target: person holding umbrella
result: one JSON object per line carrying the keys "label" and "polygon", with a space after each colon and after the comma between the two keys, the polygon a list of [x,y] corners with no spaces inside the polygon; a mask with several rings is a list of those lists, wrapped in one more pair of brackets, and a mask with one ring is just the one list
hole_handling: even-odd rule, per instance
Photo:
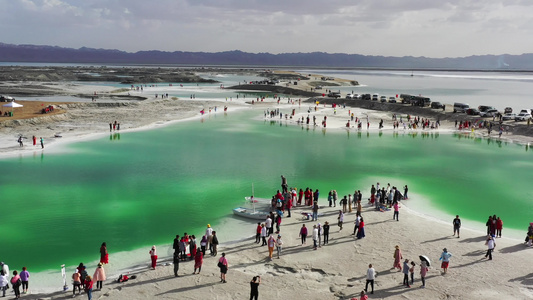
{"label": "person holding umbrella", "polygon": [[422,284],[421,288],[425,288],[425,276],[426,276],[429,269],[428,268],[431,264],[429,259],[428,257],[424,255],[420,255],[419,258],[421,261],[420,268],[421,266],[420,273]]}
{"label": "person holding umbrella", "polygon": [[444,248],[439,260],[442,260],[441,267],[443,269],[443,273],[446,274],[449,266],[449,260],[452,256],[452,254],[446,250],[448,249],[446,248]]}

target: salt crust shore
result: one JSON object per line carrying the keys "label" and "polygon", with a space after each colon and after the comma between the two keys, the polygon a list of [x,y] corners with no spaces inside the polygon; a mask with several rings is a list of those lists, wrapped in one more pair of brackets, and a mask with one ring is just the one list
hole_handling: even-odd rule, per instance
{"label": "salt crust shore", "polygon": [[[104,284],[103,291],[93,291],[93,299],[144,299],[156,297],[168,299],[248,299],[251,276],[261,275],[262,283],[259,289],[261,298],[294,299],[349,299],[357,296],[364,287],[366,270],[370,262],[377,271],[375,292],[369,299],[533,299],[533,274],[527,266],[531,255],[522,240],[505,237],[497,240],[497,245],[492,262],[483,259],[486,250],[484,232],[463,227],[461,238],[452,237],[451,219],[447,225],[409,210],[410,200],[405,200],[401,209],[399,222],[392,221],[392,212],[376,212],[366,205],[363,210],[366,226],[366,238],[358,241],[351,236],[355,213],[347,213],[344,228],[339,232],[336,222],[337,209],[325,208],[319,222],[329,221],[331,225],[330,243],[313,252],[309,238],[306,246],[300,246],[298,234],[302,223],[310,227],[317,222],[302,221],[299,208],[293,211],[293,218],[284,218],[281,231],[285,245],[281,258],[269,261],[266,247],[258,247],[251,238],[221,245],[219,253],[226,252],[230,267],[226,284],[220,283],[216,260],[208,255],[204,260],[202,275],[192,275],[193,261],[180,264],[180,278],[173,277],[173,266],[160,266],[155,270],[148,270],[148,256],[145,267],[131,272],[137,274],[137,279],[124,283],[114,283],[111,276]],[[20,126],[0,128],[0,157],[8,157],[65,151],[68,143],[109,135],[109,122],[117,120],[121,123],[121,132],[151,129],[177,121],[200,117],[199,109],[217,106],[219,115],[224,105],[229,105],[228,114],[240,109],[256,109],[260,115],[264,109],[278,107],[286,114],[296,105],[282,103],[278,106],[271,98],[264,103],[252,106],[243,102],[229,102],[203,99],[177,101],[150,99],[142,102],[115,107],[102,107],[87,105],[71,105],[65,115],[45,122],[21,122]],[[401,285],[403,274],[392,269],[394,245],[401,245],[404,258],[419,262],[418,255],[425,254],[434,262],[426,278],[427,289],[420,288],[419,267],[415,272],[415,284],[409,289]],[[372,132],[376,132],[379,119],[385,120],[385,131],[391,131],[391,114],[352,108],[338,109],[335,115],[332,108],[319,106],[317,124],[328,115],[327,130],[345,130],[349,109],[358,117],[369,117]],[[30,137],[34,134],[45,138],[45,150],[28,146],[20,150],[15,141],[19,133]],[[438,259],[444,246],[453,254],[448,274],[441,275]],[[73,297],[70,292],[22,295],[27,299],[64,299]],[[442,134],[454,132],[454,125],[450,122],[444,122],[438,132]],[[170,261],[170,257],[162,255],[160,265]],[[57,132],[61,132],[62,138],[52,138]],[[304,108],[298,117],[308,115]],[[250,232],[256,226],[250,221]],[[520,142],[520,138],[513,136],[512,140]],[[302,102],[302,108],[310,105]],[[88,88],[89,94],[95,86]]]}

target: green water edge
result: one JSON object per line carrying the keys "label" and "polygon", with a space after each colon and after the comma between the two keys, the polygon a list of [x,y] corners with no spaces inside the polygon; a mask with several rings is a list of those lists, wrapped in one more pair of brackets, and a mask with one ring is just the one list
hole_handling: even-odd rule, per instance
{"label": "green water edge", "polygon": [[[243,204],[242,199],[251,193],[252,182],[257,197],[270,197],[279,187],[281,173],[288,178],[290,186],[320,188],[322,202],[330,189],[337,189],[342,196],[359,188],[367,198],[370,186],[374,181],[387,182],[399,187],[408,184],[411,191],[430,200],[432,206],[448,214],[460,214],[463,219],[484,222],[488,215],[496,214],[502,217],[505,227],[523,230],[529,222],[531,192],[526,189],[532,164],[529,147],[461,134],[440,134],[436,132],[350,132],[281,125],[277,122],[257,121],[257,111],[219,114],[150,131],[122,133],[119,139],[111,137],[68,145],[70,153],[0,160],[2,172],[0,195],[5,200],[3,206],[2,239],[8,246],[0,250],[0,257],[14,266],[29,265],[35,272],[56,267],[62,262],[72,266],[82,261],[97,260],[99,245],[105,240],[112,252],[129,251],[155,244],[169,244],[175,235],[186,231],[200,239],[207,223],[215,224],[231,214],[231,209]],[[221,233],[226,241],[232,236]]]}

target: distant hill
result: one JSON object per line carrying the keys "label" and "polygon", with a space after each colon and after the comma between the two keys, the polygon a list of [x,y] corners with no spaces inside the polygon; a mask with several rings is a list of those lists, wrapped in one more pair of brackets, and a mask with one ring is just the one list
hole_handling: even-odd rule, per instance
{"label": "distant hill", "polygon": [[55,63],[91,63],[114,64],[163,64],[196,65],[243,66],[261,66],[335,68],[377,68],[420,69],[486,70],[533,70],[533,53],[518,55],[486,55],[455,58],[435,58],[404,56],[398,57],[373,56],[353,54],[314,52],[308,53],[284,53],[280,54],[260,53],[247,53],[238,50],[212,53],[204,52],[185,52],[181,51],[169,52],[153,50],[132,53],[118,50],[83,48],[78,49],[38,45],[17,45],[0,43],[0,62],[32,62]]}

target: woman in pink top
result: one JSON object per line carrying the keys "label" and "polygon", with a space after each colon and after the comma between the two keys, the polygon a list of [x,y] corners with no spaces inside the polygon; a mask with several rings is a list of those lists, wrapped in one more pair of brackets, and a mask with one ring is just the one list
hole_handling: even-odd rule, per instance
{"label": "woman in pink top", "polygon": [[226,275],[228,268],[228,262],[226,258],[225,257],[225,253],[222,253],[222,257],[219,260],[218,266],[219,266],[221,274],[220,276],[221,280],[221,282],[226,283]]}
{"label": "woman in pink top", "polygon": [[420,267],[421,265],[420,273],[422,284],[422,288],[425,288],[425,277],[428,271],[428,267],[427,266],[426,261],[422,261]]}

